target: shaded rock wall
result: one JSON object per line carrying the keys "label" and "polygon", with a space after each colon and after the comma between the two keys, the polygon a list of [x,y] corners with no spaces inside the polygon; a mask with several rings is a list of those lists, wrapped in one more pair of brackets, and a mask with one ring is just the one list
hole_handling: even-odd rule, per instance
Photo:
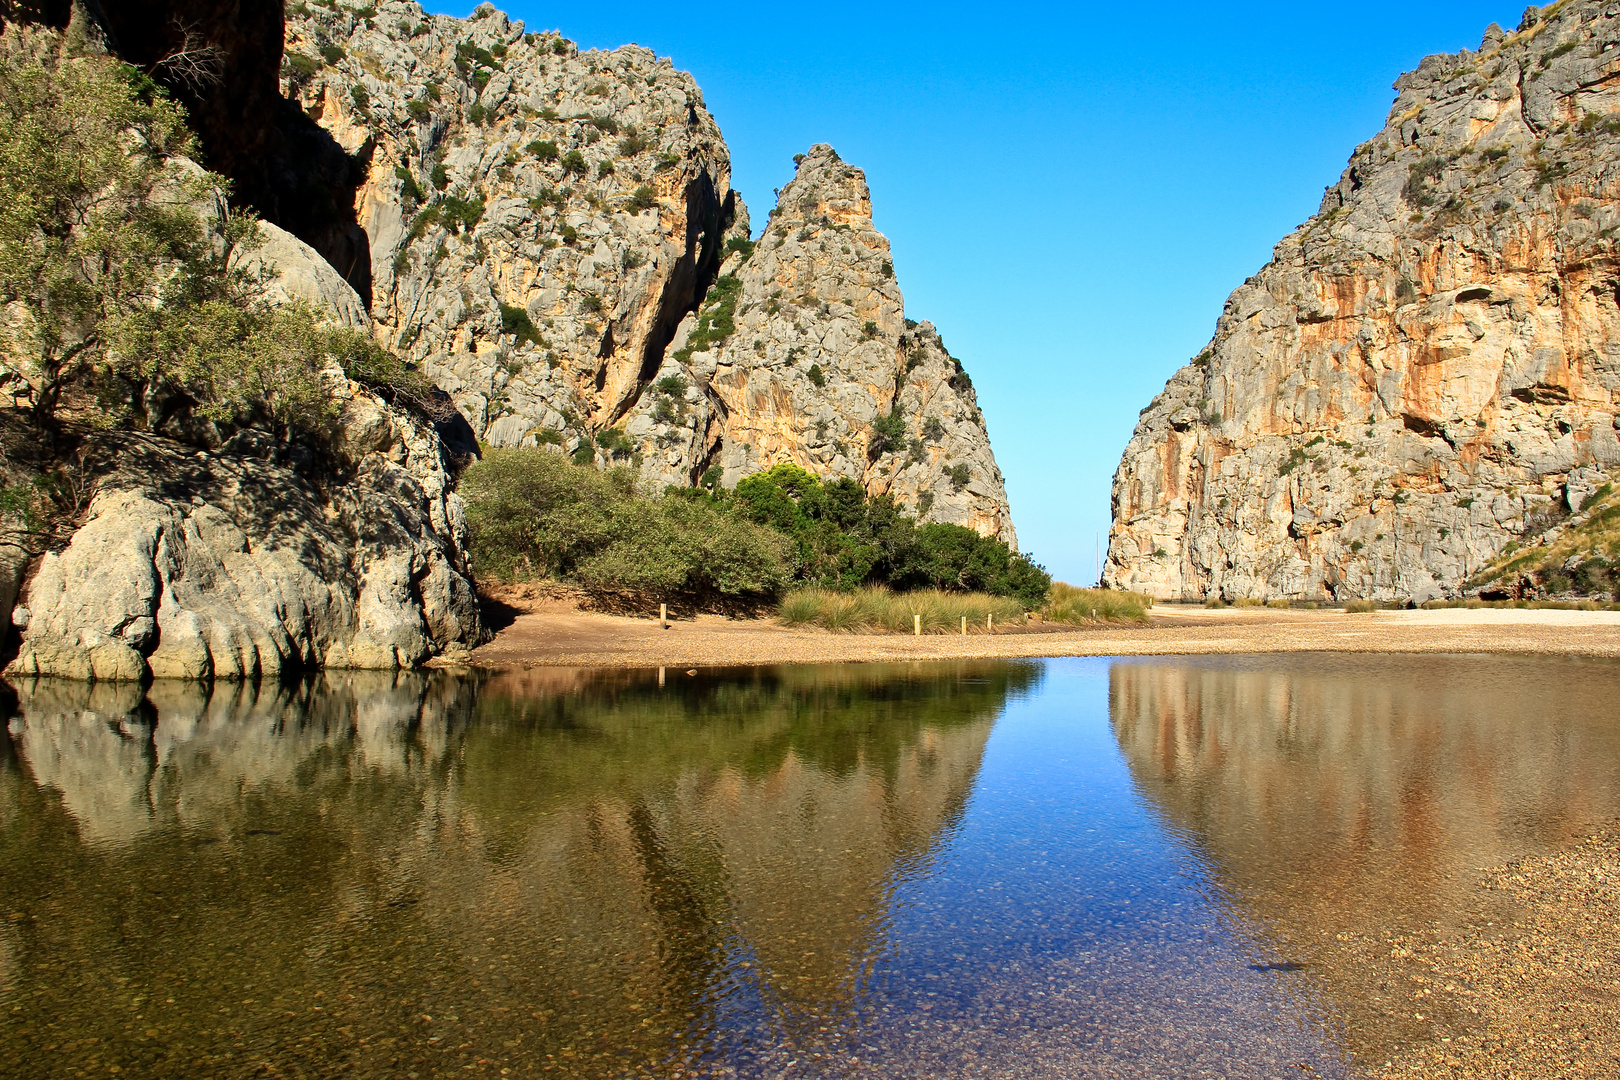
{"label": "shaded rock wall", "polygon": [[1145,409],[1113,482],[1114,519],[1104,582],[1165,598],[1244,597],[1423,599],[1455,595],[1505,547],[1571,509],[1569,491],[1620,465],[1615,413],[1620,409],[1620,185],[1620,10],[1592,2],[1560,4],[1509,35],[1492,26],[1478,50],[1430,58],[1395,83],[1398,95],[1384,130],[1360,147],[1314,218],[1278,244],[1271,262],[1230,296],[1209,346]]}

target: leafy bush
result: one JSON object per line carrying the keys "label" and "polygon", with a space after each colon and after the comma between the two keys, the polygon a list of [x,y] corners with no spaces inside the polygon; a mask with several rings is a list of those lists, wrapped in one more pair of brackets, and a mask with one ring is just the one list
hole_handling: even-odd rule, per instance
{"label": "leafy bush", "polygon": [[503,332],[510,334],[515,338],[514,344],[519,347],[526,342],[538,345],[542,343],[541,335],[533,323],[524,307],[502,303],[500,309]]}
{"label": "leafy bush", "polygon": [[656,190],[649,185],[642,184],[635,189],[629,198],[627,205],[634,212],[641,212],[654,207],[657,203]]}
{"label": "leafy bush", "polygon": [[395,175],[401,182],[401,196],[408,203],[412,204],[422,202],[426,197],[424,192],[409,169],[404,166],[396,166]]}
{"label": "leafy bush", "polygon": [[618,148],[621,155],[627,157],[633,157],[645,151],[649,145],[648,140],[641,136],[633,134],[626,136],[619,141]]}
{"label": "leafy bush", "polygon": [[564,174],[574,174],[583,175],[587,172],[588,166],[581,152],[576,149],[568,152],[562,159],[562,166]]}
{"label": "leafy bush", "polygon": [[741,253],[743,260],[750,258],[756,246],[754,242],[744,237],[735,236],[728,239],[723,249],[722,259],[734,253]]}
{"label": "leafy bush", "polygon": [[526,152],[543,162],[549,162],[557,160],[560,155],[559,146],[552,140],[533,140],[525,148]]}
{"label": "leafy bush", "polygon": [[959,492],[967,486],[971,479],[971,473],[969,467],[961,462],[953,465],[946,470],[946,474],[952,484],[954,490]]}
{"label": "leafy bush", "polygon": [[826,379],[823,370],[818,363],[812,363],[806,374],[810,381],[818,388],[824,388],[826,384]]}
{"label": "leafy bush", "polygon": [[664,601],[705,608],[730,607],[772,600],[788,582],[790,546],[778,533],[743,520],[734,509],[697,496],[652,498],[636,490],[634,474],[628,469],[601,471],[569,465],[558,454],[538,449],[491,449],[462,475],[475,573],[498,579],[544,578],[575,583],[615,606],[638,605],[644,610]]}
{"label": "leafy bush", "polygon": [[873,458],[901,449],[905,445],[906,429],[905,421],[896,404],[886,416],[881,416],[873,421],[871,438],[868,447],[868,452]]}
{"label": "leafy bush", "polygon": [[318,51],[326,65],[335,65],[347,56],[346,51],[339,45],[329,43],[319,47]]}
{"label": "leafy bush", "polygon": [[599,162],[597,172],[597,178],[600,179],[613,175],[615,171],[615,167],[609,159],[604,159]]}
{"label": "leafy bush", "polygon": [[420,99],[413,99],[408,102],[406,107],[408,115],[413,119],[419,121],[426,121],[431,115],[431,107],[428,101]]}
{"label": "leafy bush", "polygon": [[309,56],[296,52],[289,51],[286,55],[283,66],[283,73],[287,75],[296,83],[304,83],[314,76],[320,67],[319,63]]}
{"label": "leafy bush", "polygon": [[436,162],[430,171],[430,179],[435,188],[443,190],[449,186],[449,176],[446,166],[441,162]]}
{"label": "leafy bush", "polygon": [[802,468],[785,463],[741,480],[729,498],[741,505],[748,519],[777,528],[792,537],[799,551],[795,578],[809,585],[846,589],[865,584],[882,584],[898,589],[936,588],[948,591],[981,591],[1019,598],[1031,607],[1042,603],[1051,579],[1043,569],[998,540],[949,523],[919,526],[886,495],[870,499],[859,483],[847,477],[824,482]]}

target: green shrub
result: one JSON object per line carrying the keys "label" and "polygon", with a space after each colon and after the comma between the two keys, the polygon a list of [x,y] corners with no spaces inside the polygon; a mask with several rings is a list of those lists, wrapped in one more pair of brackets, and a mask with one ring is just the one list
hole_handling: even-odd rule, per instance
{"label": "green shrub", "polygon": [[413,119],[419,121],[426,121],[431,115],[431,106],[426,100],[418,99],[413,99],[408,102],[406,107],[408,115]]}
{"label": "green shrub", "polygon": [[460,489],[465,500],[475,572],[491,578],[546,578],[574,583],[614,603],[652,607],[662,600],[710,608],[771,601],[788,581],[790,545],[780,534],[742,519],[733,509],[701,497],[650,497],[636,490],[634,474],[628,469],[601,471],[569,465],[558,454],[538,449],[491,449],[463,474]]}
{"label": "green shrub", "polygon": [[1348,613],[1368,613],[1375,612],[1378,608],[1377,602],[1366,599],[1354,599],[1345,603],[1344,610]]}
{"label": "green shrub", "polygon": [[363,85],[357,83],[350,86],[351,100],[357,112],[364,114],[368,112],[370,102],[369,93]]}
{"label": "green shrub", "polygon": [[524,307],[502,303],[499,307],[503,332],[513,335],[515,345],[521,347],[526,341],[537,345],[542,343],[541,335],[533,323]]}
{"label": "green shrub", "polygon": [[603,115],[601,116],[591,116],[590,123],[599,131],[608,135],[618,134],[619,125],[612,117]]}
{"label": "green shrub", "polygon": [[561,162],[564,174],[573,174],[584,175],[589,168],[581,152],[577,149],[569,151],[563,158]]}
{"label": "green shrub", "polygon": [[465,199],[454,197],[445,197],[440,204],[440,219],[453,234],[471,230],[479,223],[485,210],[484,200],[480,197]]}
{"label": "green shrub", "polygon": [[887,415],[879,417],[872,422],[868,452],[873,458],[896,451],[904,446],[906,433],[905,421],[896,404]]}
{"label": "green shrub", "polygon": [[446,166],[441,162],[436,162],[430,171],[430,178],[434,187],[442,191],[449,186],[449,176]]}
{"label": "green shrub", "polygon": [[869,498],[858,481],[845,477],[824,482],[802,468],[785,463],[739,481],[731,497],[752,521],[778,528],[793,538],[800,552],[795,577],[806,584],[845,589],[864,584],[883,584],[899,590],[935,588],[947,591],[980,591],[1019,598],[1032,608],[1043,602],[1051,579],[1042,568],[998,540],[950,523],[918,526],[889,496]]}
{"label": "green shrub", "polygon": [[597,178],[602,179],[614,174],[616,168],[610,160],[604,159],[599,162],[597,170]]}
{"label": "green shrub", "polygon": [[526,152],[543,162],[549,162],[557,160],[560,155],[559,146],[552,140],[533,140],[525,148]]}
{"label": "green shrub", "polygon": [[296,52],[290,52],[286,54],[283,67],[284,73],[288,75],[296,82],[307,82],[320,69],[320,64],[309,56]]}
{"label": "green shrub", "polygon": [[618,147],[621,156],[633,157],[645,151],[649,145],[649,141],[640,135],[630,134],[620,140]]}
{"label": "green shrub", "polygon": [[641,212],[654,207],[657,203],[656,190],[649,185],[641,184],[633,191],[628,201],[628,207],[634,212]]}
{"label": "green shrub", "polygon": [[951,466],[946,472],[954,490],[959,492],[967,486],[971,479],[970,469],[966,464],[958,463]]}
{"label": "green shrub", "polygon": [[341,46],[329,43],[321,46],[317,49],[326,65],[335,65],[347,56],[346,52]]}
{"label": "green shrub", "polygon": [[1140,593],[1121,590],[1086,588],[1077,587],[1061,582],[1053,582],[1044,609],[1045,617],[1053,622],[1075,625],[1091,623],[1145,623],[1148,619],[1147,611],[1154,605],[1152,598]]}
{"label": "green shrub", "polygon": [[810,381],[818,388],[824,388],[826,384],[826,379],[823,370],[818,363],[812,363],[806,374]]}
{"label": "green shrub", "polygon": [[723,249],[722,259],[734,253],[741,253],[743,260],[750,258],[755,248],[755,243],[745,237],[734,236],[728,239]]}
{"label": "green shrub", "polygon": [[409,169],[404,166],[395,166],[395,177],[401,181],[401,197],[409,204],[414,204],[423,201],[426,197],[424,192]]}
{"label": "green shrub", "polygon": [[481,125],[485,122],[486,116],[486,107],[480,102],[475,102],[468,107],[466,113],[466,117],[468,122],[474,125]]}

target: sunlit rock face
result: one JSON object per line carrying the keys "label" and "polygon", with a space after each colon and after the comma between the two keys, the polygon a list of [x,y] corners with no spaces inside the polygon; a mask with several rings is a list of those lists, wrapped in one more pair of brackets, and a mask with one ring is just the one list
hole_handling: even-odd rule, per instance
{"label": "sunlit rock face", "polygon": [[635,463],[649,483],[692,485],[717,466],[726,484],[783,460],[861,482],[872,495],[891,494],[926,521],[950,522],[1015,541],[1003,483],[970,380],[930,325],[907,322],[887,240],[873,228],[866,178],[824,145],[811,148],[781,196],[758,248],[750,251],[748,210],[730,184],[729,150],[692,77],[641,46],[582,52],[555,33],[534,34],[486,4],[465,20],[427,14],[416,4],[393,0],[366,14],[339,4],[289,10],[283,87],[364,170],[355,195],[355,218],[369,240],[370,303],[380,341],[416,362],[452,395],[482,439],[497,446],[546,445],[602,463]]}
{"label": "sunlit rock face", "polygon": [[[1373,1051],[1431,1036],[1439,1009],[1447,1022],[1466,1030],[1465,999],[1427,996],[1414,1014],[1410,977],[1391,938],[1503,917],[1502,900],[1476,889],[1479,870],[1525,854],[1562,848],[1620,807],[1620,778],[1601,764],[1620,749],[1609,700],[1613,669],[1605,662],[1495,659],[1485,674],[1471,658],[1337,657],[1301,658],[1263,671],[1241,659],[1119,663],[1109,669],[1112,728],[1142,794],[1195,847],[1254,934],[1263,954],[1301,963],[1342,1012],[1351,1049]],[[1550,714],[1561,718],[1555,726],[1525,721]]]}
{"label": "sunlit rock face", "polygon": [[1460,594],[1469,579],[1525,532],[1543,527],[1620,464],[1620,278],[1613,269],[1620,210],[1614,172],[1620,153],[1620,83],[1614,81],[1620,14],[1600,2],[1572,2],[1529,15],[1515,34],[1490,28],[1477,51],[1430,57],[1395,83],[1398,94],[1384,130],[1358,148],[1316,216],[1276,246],[1272,261],[1230,295],[1211,342],[1145,409],[1115,475],[1106,583],[1166,598],[1255,597],[1421,600]]}
{"label": "sunlit rock face", "polygon": [[[0,902],[52,912],[53,938],[107,959],[119,979],[112,999],[36,982],[29,937],[0,936],[0,993],[39,991],[61,1023],[96,1031],[132,997],[175,997],[181,1022],[163,1041],[176,1062],[215,1043],[206,1002],[217,998],[330,1002],[300,1026],[315,1044],[277,1040],[279,1062],[318,1061],[340,1043],[358,1068],[387,1072],[387,1043],[357,1046],[349,1032],[393,1031],[398,1023],[454,1025],[461,1043],[541,1065],[566,1051],[657,1072],[671,1060],[774,1025],[792,1027],[810,1044],[854,1029],[863,984],[882,941],[894,890],[922,872],[964,808],[990,729],[1008,696],[1037,678],[1032,665],[969,666],[923,679],[877,665],[858,672],[804,669],[658,687],[649,673],[533,671],[486,682],[404,673],[329,672],[294,686],[158,683],[146,697],[134,689],[45,680],[22,683],[0,770],[0,808],[47,854],[0,876]],[[122,951],[121,933],[159,919],[184,949]],[[27,1031],[15,1023],[0,1029],[0,1055]]]}

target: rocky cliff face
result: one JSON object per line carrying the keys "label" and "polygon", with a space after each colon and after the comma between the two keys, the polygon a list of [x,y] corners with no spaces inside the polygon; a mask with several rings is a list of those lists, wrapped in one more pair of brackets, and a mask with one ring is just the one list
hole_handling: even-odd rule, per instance
{"label": "rocky cliff face", "polygon": [[548,444],[597,463],[636,462],[650,482],[693,484],[717,464],[726,480],[789,459],[823,475],[858,477],[872,493],[891,493],[929,520],[955,522],[1013,540],[1005,493],[968,379],[929,327],[906,324],[886,240],[873,229],[865,179],[823,146],[811,151],[771,219],[771,232],[750,257],[748,210],[730,186],[730,156],[692,78],[639,46],[583,53],[555,33],[533,34],[485,4],[466,20],[426,15],[416,3],[393,1],[367,7],[302,5],[289,9],[283,86],[363,168],[355,215],[369,238],[371,313],[382,343],[417,363],[453,396],[482,440],[501,446]]}
{"label": "rocky cliff face", "polygon": [[[4,671],[13,678],[48,676],[120,681],[158,677],[251,679],[315,667],[377,669],[410,668],[434,656],[461,654],[481,640],[482,630],[470,571],[462,500],[454,491],[451,453],[435,428],[384,402],[334,368],[326,374],[339,411],[331,454],[343,468],[314,468],[284,461],[272,436],[248,428],[212,451],[132,431],[90,434],[70,475],[92,497],[69,544],[36,560],[18,599],[14,585],[31,562],[28,551],[0,545],[0,616],[23,628],[19,653]],[[315,251],[273,225],[263,227],[268,239],[256,258],[279,269],[269,299],[314,304],[335,321],[365,326],[360,298]]]}
{"label": "rocky cliff face", "polygon": [[1620,180],[1620,8],[1601,2],[1571,2],[1528,13],[1517,33],[1489,29],[1478,51],[1429,58],[1395,83],[1398,95],[1384,130],[1359,148],[1315,217],[1278,245],[1271,262],[1230,296],[1209,347],[1176,374],[1144,412],[1114,479],[1112,534],[1104,582],[1166,598],[1241,597],[1425,599],[1456,594],[1507,547],[1566,513],[1620,462],[1615,416],[1620,409]]}
{"label": "rocky cliff face", "polygon": [[969,378],[930,324],[906,320],[887,239],[874,229],[865,175],[819,144],[800,160],[795,178],[783,189],[759,244],[733,252],[703,308],[683,322],[653,387],[675,390],[646,395],[633,411],[626,432],[646,452],[645,471],[673,483],[717,465],[727,486],[749,474],[787,460],[822,475],[856,478],[871,494],[888,494],[918,511],[922,520],[959,523],[1017,546],[1005,491]]}

